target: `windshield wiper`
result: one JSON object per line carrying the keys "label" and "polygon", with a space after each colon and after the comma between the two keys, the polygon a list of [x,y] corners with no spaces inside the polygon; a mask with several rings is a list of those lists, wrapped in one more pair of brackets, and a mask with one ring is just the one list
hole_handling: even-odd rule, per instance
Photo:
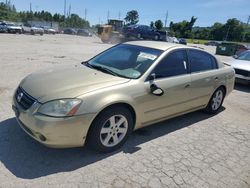
{"label": "windshield wiper", "polygon": [[119,76],[120,75],[111,70],[105,67],[98,65],[92,65],[88,63],[86,63],[87,65],[88,66],[95,69],[99,70],[103,72],[111,74],[115,76]]}

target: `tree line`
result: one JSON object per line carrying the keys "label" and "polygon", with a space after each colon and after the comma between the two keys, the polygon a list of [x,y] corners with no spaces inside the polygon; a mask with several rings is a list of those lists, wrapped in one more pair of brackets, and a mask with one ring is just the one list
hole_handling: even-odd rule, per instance
{"label": "tree line", "polygon": [[[165,28],[163,27],[163,23],[161,20],[151,21],[149,25],[150,25],[150,27],[160,31],[164,30],[168,30],[169,34],[176,37],[181,38],[203,39],[204,40],[231,41],[235,41],[250,42],[250,26],[249,28],[247,24],[241,22],[235,18],[230,19],[229,18],[225,24],[221,23],[215,23],[210,27],[200,28],[202,27],[194,27],[194,25],[197,19],[193,16],[189,21],[183,20],[185,21],[175,23],[170,21],[169,28]],[[127,25],[132,24],[137,24],[139,21],[139,15],[137,11],[133,10],[128,12],[125,18],[125,19]]]}
{"label": "tree line", "polygon": [[0,20],[10,21],[19,22],[36,21],[59,22],[60,27],[86,28],[90,27],[90,25],[88,21],[83,19],[79,15],[75,14],[70,14],[67,18],[63,15],[57,13],[53,14],[47,11],[34,11],[36,12],[30,11],[25,11],[17,12],[15,6],[10,3],[10,0],[6,3],[1,2],[0,5]]}
{"label": "tree line", "polygon": [[[216,40],[221,41],[225,40],[230,41],[239,41],[250,42],[250,29],[247,24],[245,24],[236,19],[237,18],[228,19],[225,24],[221,23],[216,23],[209,27],[202,28],[198,27],[193,27],[197,19],[194,16],[188,21],[185,20],[177,23],[171,22],[170,23],[168,28],[164,28],[163,23],[160,19],[155,21],[156,22],[150,21],[150,27],[160,31],[164,30],[168,30],[169,34],[176,37],[181,38],[203,39],[206,40]],[[66,17],[63,15],[56,13],[52,15],[49,11],[35,11],[37,12],[29,11],[25,11],[17,12],[15,6],[9,1],[6,3],[0,2],[0,20],[13,21],[20,22],[35,21],[39,21],[58,22],[61,27],[86,28],[90,27],[90,23],[82,18],[76,14],[71,14]],[[137,24],[139,21],[139,15],[136,10],[132,10],[127,13],[124,19],[126,25]]]}

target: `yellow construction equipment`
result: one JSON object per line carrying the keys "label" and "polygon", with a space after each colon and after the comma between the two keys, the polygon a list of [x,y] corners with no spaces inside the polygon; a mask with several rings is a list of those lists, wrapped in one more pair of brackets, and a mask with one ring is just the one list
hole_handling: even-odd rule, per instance
{"label": "yellow construction equipment", "polygon": [[108,21],[108,24],[102,25],[98,27],[98,35],[100,39],[101,39],[103,43],[113,43],[122,42],[126,39],[125,38],[122,33],[123,23],[123,21],[121,20],[115,20],[113,19]]}

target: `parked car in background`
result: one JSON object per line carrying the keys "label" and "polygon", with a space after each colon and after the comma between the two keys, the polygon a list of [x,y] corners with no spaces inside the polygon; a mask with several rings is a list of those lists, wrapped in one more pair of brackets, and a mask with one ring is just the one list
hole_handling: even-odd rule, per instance
{"label": "parked car in background", "polygon": [[149,41],[135,41],[117,45],[81,64],[32,74],[23,79],[14,94],[12,107],[16,115],[17,120],[23,130],[34,139],[47,146],[54,147],[77,147],[86,144],[93,149],[103,152],[110,152],[116,150],[124,144],[133,130],[190,112],[202,109],[207,113],[216,114],[221,108],[224,99],[234,88],[234,71],[232,67],[225,66],[212,55],[202,50],[191,47],[163,42]]}
{"label": "parked car in background", "polygon": [[77,35],[84,36],[92,37],[92,34],[89,30],[85,29],[80,29],[77,31]]}
{"label": "parked car in background", "polygon": [[210,41],[205,43],[204,44],[204,45],[211,46],[217,46],[222,43],[219,42],[217,41]]}
{"label": "parked car in background", "polygon": [[4,22],[0,22],[0,33],[7,33],[8,32],[7,28],[7,24]]}
{"label": "parked car in background", "polygon": [[175,37],[169,37],[168,35],[167,40],[167,42],[174,43],[178,44],[179,42],[179,40]]}
{"label": "parked car in background", "polygon": [[161,34],[152,28],[146,25],[132,25],[125,27],[122,32],[125,36],[125,37],[129,38],[130,37],[134,37],[140,39],[144,39],[159,40],[161,35]]}
{"label": "parked car in background", "polygon": [[18,26],[12,23],[7,23],[7,32],[10,33],[17,33],[21,34],[22,32],[22,27],[20,26]]}
{"label": "parked car in background", "polygon": [[44,26],[46,27],[43,27],[45,35],[46,34],[55,34],[58,32],[54,29],[49,27]]}
{"label": "parked car in background", "polygon": [[64,34],[75,35],[77,34],[77,31],[76,30],[71,28],[66,28],[68,29],[64,29],[63,32]]}
{"label": "parked car in background", "polygon": [[238,44],[237,46],[236,53],[234,54],[239,55],[243,52],[249,50],[246,46],[242,44]]}
{"label": "parked car in background", "polygon": [[250,50],[248,50],[243,52],[238,55],[232,56],[235,58],[230,62],[227,64],[230,65],[235,69],[235,73],[236,81],[243,83],[245,83],[250,84]]}
{"label": "parked car in background", "polygon": [[182,38],[180,38],[179,40],[178,38],[179,44],[182,44],[187,45],[187,43],[186,39]]}
{"label": "parked car in background", "polygon": [[228,56],[239,55],[240,53],[244,51],[249,50],[245,45],[239,43],[229,42],[223,42],[217,46],[216,50],[216,54],[219,55],[224,55]]}
{"label": "parked car in background", "polygon": [[31,26],[31,25],[26,23],[26,24],[23,25],[22,28],[23,33],[28,33],[32,35],[38,34],[43,35],[44,33],[44,29],[39,27]]}

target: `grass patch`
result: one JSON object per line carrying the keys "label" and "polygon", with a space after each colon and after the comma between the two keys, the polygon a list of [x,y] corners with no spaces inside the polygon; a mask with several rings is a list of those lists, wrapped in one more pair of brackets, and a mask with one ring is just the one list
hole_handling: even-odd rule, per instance
{"label": "grass patch", "polygon": [[195,39],[187,39],[188,44],[189,43],[196,44],[204,44],[208,42],[209,40]]}

